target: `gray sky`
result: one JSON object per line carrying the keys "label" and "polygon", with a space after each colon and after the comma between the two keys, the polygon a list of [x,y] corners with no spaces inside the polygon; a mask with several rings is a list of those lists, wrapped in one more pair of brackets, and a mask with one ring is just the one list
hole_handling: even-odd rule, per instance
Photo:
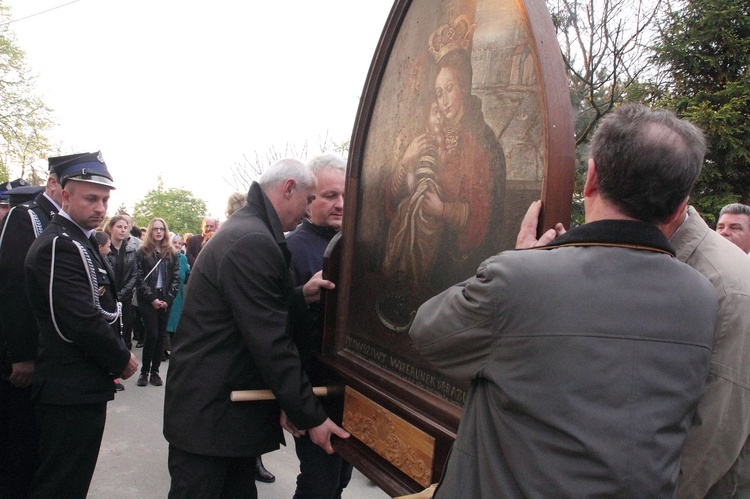
{"label": "gray sky", "polygon": [[63,6],[10,24],[32,72],[38,76],[37,88],[45,103],[52,108],[58,126],[53,133],[53,142],[60,145],[62,153],[101,150],[118,186],[110,202],[110,213],[123,201],[130,209],[162,177],[166,187],[186,188],[207,201],[211,215],[223,217],[227,196],[234,190],[224,179],[231,179],[231,166],[241,162],[243,155],[265,154],[270,147],[299,146],[306,142],[313,154],[326,135],[337,143],[350,139],[360,97],[374,52],[393,1],[389,0],[295,0],[268,2],[229,0],[196,1],[191,0],[1,0],[10,9],[14,20]]}

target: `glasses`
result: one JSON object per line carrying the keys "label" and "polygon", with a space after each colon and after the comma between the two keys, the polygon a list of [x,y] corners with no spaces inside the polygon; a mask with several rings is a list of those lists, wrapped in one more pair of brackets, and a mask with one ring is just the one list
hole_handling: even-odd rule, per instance
{"label": "glasses", "polygon": [[163,227],[153,227],[152,230],[155,231],[164,232],[166,229]]}

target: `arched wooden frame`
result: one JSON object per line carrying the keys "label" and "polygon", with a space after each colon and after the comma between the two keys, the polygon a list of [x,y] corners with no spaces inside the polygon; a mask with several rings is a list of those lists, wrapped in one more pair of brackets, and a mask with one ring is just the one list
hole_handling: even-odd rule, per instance
{"label": "arched wooden frame", "polygon": [[[405,332],[386,331],[367,308],[377,292],[370,276],[378,274],[376,257],[375,270],[363,271],[362,267],[374,267],[357,241],[366,230],[372,231],[372,217],[380,216],[369,201],[380,196],[371,190],[378,182],[367,182],[369,169],[384,168],[372,161],[373,122],[379,122],[379,139],[383,137],[384,123],[398,114],[398,110],[377,107],[388,74],[388,65],[394,61],[394,50],[399,47],[400,74],[406,80],[404,60],[414,61],[418,72],[427,43],[413,48],[416,55],[410,59],[408,47],[398,45],[401,31],[427,33],[465,13],[478,25],[503,11],[516,11],[519,21],[515,26],[523,40],[512,56],[530,51],[534,65],[527,72],[534,83],[541,127],[541,137],[531,136],[544,166],[536,181],[517,181],[515,191],[507,184],[501,202],[505,204],[505,221],[497,250],[511,247],[523,212],[530,201],[542,197],[544,208],[540,223],[540,231],[570,220],[574,173],[574,131],[568,84],[553,26],[543,0],[398,0],[393,6],[369,71],[352,136],[346,187],[346,210],[342,235],[328,249],[325,274],[337,283],[337,290],[325,296],[323,362],[347,393],[327,401],[329,412],[354,434],[352,439],[337,442],[336,447],[341,454],[388,493],[398,495],[414,492],[439,479],[461,417],[460,403],[431,386],[456,388],[432,377],[427,384],[414,383],[412,378],[432,375],[428,369],[403,361],[409,343]],[[371,346],[365,338],[369,335],[384,338],[386,344]],[[514,143],[523,151],[531,146],[516,138]],[[429,447],[427,460],[420,458],[420,447]],[[490,124],[492,110],[485,107],[485,119]],[[499,83],[504,92],[512,86],[505,81]],[[489,80],[507,78],[491,72]],[[516,70],[517,86],[525,84]],[[523,188],[541,183],[539,190]],[[389,118],[378,120],[378,110]],[[403,372],[392,366],[404,364]],[[508,160],[506,151],[506,169],[513,166]],[[492,32],[481,35],[492,40]],[[480,91],[473,84],[472,93]],[[385,434],[390,444],[383,444]]]}

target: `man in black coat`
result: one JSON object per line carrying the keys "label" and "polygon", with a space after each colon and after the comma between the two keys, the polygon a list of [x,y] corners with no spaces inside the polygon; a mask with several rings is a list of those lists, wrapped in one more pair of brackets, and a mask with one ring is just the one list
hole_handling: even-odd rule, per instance
{"label": "man in black coat", "polygon": [[[53,167],[59,158],[49,158],[50,173],[44,192],[38,195],[35,200],[15,205],[3,220],[0,232],[0,333],[0,497],[27,497],[31,482],[38,465],[38,444],[30,388],[37,348],[38,328],[27,299],[23,268],[28,249],[59,210],[62,202],[62,190]],[[17,191],[24,188],[20,187],[12,190]]]}
{"label": "man in black coat", "polygon": [[137,361],[124,344],[119,333],[120,320],[112,271],[100,255],[93,234],[106,214],[110,190],[114,188],[111,177],[99,153],[87,153],[72,157],[58,166],[57,172],[62,186],[62,209],[30,247],[25,264],[28,299],[40,330],[38,354],[32,381],[32,394],[36,410],[41,462],[32,484],[31,497],[85,497],[95,468],[104,428],[107,401],[114,399],[114,377],[128,378],[137,370]]}
{"label": "man in black coat", "polygon": [[[330,434],[345,438],[349,435],[329,419],[313,393],[290,334],[290,316],[297,309],[306,309],[306,302],[318,301],[321,287],[333,289],[333,283],[322,280],[320,272],[301,288],[293,289],[289,268],[290,256],[283,232],[296,228],[315,195],[316,179],[304,164],[287,158],[271,165],[250,188],[247,205],[235,213],[209,241],[192,271],[181,319],[175,336],[166,385],[164,420],[164,435],[169,442],[170,498],[197,497],[257,497],[254,476],[255,457],[277,449],[284,441],[282,426],[296,436],[306,430],[314,443],[331,453]],[[278,401],[252,402],[230,402],[231,390],[271,389]]]}

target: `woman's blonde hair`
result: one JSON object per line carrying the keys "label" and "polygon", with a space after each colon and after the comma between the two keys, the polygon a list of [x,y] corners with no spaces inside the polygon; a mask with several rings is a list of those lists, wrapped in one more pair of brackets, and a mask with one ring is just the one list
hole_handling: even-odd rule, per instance
{"label": "woman's blonde hair", "polygon": [[230,195],[228,199],[227,206],[225,213],[228,219],[235,212],[242,208],[247,202],[247,195],[241,192],[235,192]]}

